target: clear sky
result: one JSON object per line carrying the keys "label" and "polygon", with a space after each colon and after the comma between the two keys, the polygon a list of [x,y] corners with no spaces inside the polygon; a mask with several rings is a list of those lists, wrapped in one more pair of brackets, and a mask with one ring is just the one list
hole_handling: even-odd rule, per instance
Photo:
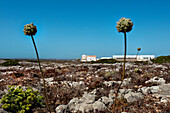
{"label": "clear sky", "polygon": [[102,57],[115,55],[119,54],[123,54],[124,42],[123,34],[117,32],[116,26],[116,22],[122,17],[129,18],[133,21],[134,25],[132,31],[127,34],[127,42],[128,47],[127,54],[137,54],[137,48],[141,46],[141,50],[139,54],[152,54],[157,56],[162,55],[170,55],[170,0],[0,0],[0,58],[36,58],[36,57],[31,38],[23,34],[24,25],[29,24],[33,22],[37,27],[38,32],[34,37],[36,43],[40,54],[40,58],[72,59],[81,58],[82,53],[89,55],[97,55],[97,57]]}

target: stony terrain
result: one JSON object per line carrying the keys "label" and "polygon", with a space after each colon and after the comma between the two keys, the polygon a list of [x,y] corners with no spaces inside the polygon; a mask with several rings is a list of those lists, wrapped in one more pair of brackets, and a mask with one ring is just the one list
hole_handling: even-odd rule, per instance
{"label": "stony terrain", "polygon": [[[48,95],[50,106],[52,111],[58,113],[91,113],[108,113],[113,112],[114,108],[113,108],[115,96],[118,87],[121,81],[122,69],[122,63],[106,64],[91,64],[87,63],[67,62],[51,62],[41,62],[43,71],[45,74],[45,78]],[[142,113],[170,113],[170,64],[154,64],[150,62],[148,64],[138,63],[126,63],[126,75],[124,81],[118,94],[117,107],[116,111],[124,113],[126,112],[135,113],[133,112]],[[6,93],[7,89],[7,85],[15,85],[30,86],[40,91],[43,91],[41,75],[39,70],[38,63],[25,61],[20,61],[18,66],[0,66],[0,99]],[[46,108],[38,108],[33,111],[36,112],[47,112]],[[2,105],[0,104],[0,112],[5,112],[1,107]],[[0,62],[4,62],[2,59]]]}

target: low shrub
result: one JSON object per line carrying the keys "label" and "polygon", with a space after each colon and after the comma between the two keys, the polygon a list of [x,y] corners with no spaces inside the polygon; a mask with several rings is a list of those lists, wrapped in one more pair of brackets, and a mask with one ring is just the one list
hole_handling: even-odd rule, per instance
{"label": "low shrub", "polygon": [[160,63],[158,64],[166,63],[170,63],[170,55],[168,56],[160,56],[155,58],[151,60],[153,63]]}
{"label": "low shrub", "polygon": [[1,64],[3,66],[13,66],[20,65],[17,60],[9,60]]}
{"label": "low shrub", "polygon": [[90,62],[93,63],[114,63],[118,62],[114,59],[101,59],[99,60]]}
{"label": "low shrub", "polygon": [[142,70],[137,68],[135,68],[134,72],[135,70],[135,73],[141,74],[142,72]]}
{"label": "low shrub", "polygon": [[8,92],[8,93],[3,96],[1,100],[2,106],[3,109],[9,112],[16,113],[29,113],[31,112],[33,108],[38,107],[42,107],[44,104],[43,100],[43,96],[40,95],[38,91],[33,91],[33,89],[29,87],[26,88],[26,90],[22,90],[24,89],[20,86],[14,87],[16,86],[7,86],[9,87]]}

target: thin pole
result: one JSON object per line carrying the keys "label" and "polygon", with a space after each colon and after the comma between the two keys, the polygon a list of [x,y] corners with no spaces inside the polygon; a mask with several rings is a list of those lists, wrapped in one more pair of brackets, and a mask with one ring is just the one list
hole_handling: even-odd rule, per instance
{"label": "thin pole", "polygon": [[33,43],[35,49],[38,62],[41,74],[42,74],[43,81],[44,91],[43,91],[46,103],[47,107],[47,108],[50,112],[50,109],[48,103],[46,92],[45,83],[44,76],[43,72],[41,68],[39,57],[36,45],[32,34],[31,36]]}

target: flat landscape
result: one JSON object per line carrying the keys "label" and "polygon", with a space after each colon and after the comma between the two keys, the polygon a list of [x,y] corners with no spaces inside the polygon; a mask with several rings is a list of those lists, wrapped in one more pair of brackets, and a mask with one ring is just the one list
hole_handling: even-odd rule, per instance
{"label": "flat landscape", "polygon": [[[111,64],[93,63],[83,63],[76,61],[44,61],[46,60],[40,62],[45,76],[47,95],[51,111],[58,113],[88,113],[92,112],[101,113],[109,113],[113,112],[114,108],[115,95],[118,87],[121,82],[122,72],[123,63],[121,62]],[[145,63],[139,62],[126,62],[126,73],[125,78],[121,87],[118,93],[117,106],[116,111],[122,113],[120,112],[141,113],[170,113],[170,64],[168,63],[159,64],[150,62]],[[8,89],[7,85],[15,85],[28,86],[42,93],[43,87],[43,82],[40,71],[38,65],[37,61],[27,60],[14,60],[19,63],[14,66],[0,66],[0,99],[6,94]],[[31,112],[40,113],[47,112],[47,109],[44,107],[37,107]],[[0,112],[5,113],[5,110],[2,109],[2,104],[0,104]],[[1,60],[0,63],[2,64],[9,60]]]}

